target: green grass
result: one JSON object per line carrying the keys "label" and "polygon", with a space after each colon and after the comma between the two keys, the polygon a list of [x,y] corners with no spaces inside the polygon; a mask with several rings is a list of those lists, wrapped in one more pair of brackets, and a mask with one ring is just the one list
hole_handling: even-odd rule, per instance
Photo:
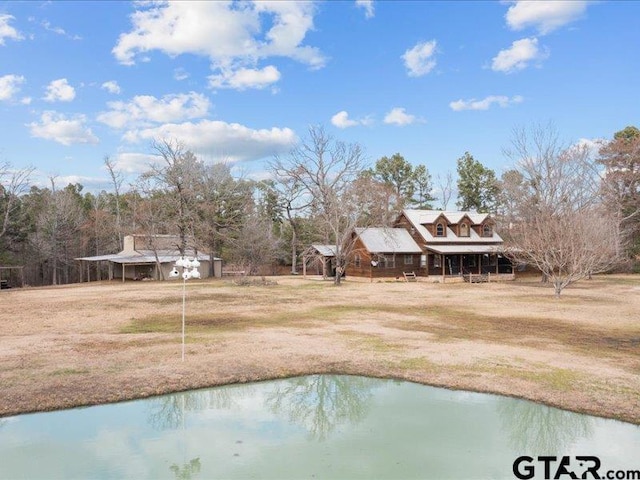
{"label": "green grass", "polygon": [[51,375],[56,376],[78,375],[81,375],[88,374],[90,371],[87,369],[65,368],[61,369],[59,369],[54,371]]}

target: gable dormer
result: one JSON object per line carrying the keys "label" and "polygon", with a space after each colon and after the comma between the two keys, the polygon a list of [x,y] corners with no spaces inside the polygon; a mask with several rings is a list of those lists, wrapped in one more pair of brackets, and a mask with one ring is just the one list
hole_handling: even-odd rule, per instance
{"label": "gable dormer", "polygon": [[485,238],[489,237],[493,237],[494,233],[495,222],[489,217],[488,217],[481,223],[480,227],[479,232],[478,232],[480,236]]}
{"label": "gable dormer", "polygon": [[473,223],[469,216],[465,214],[459,221],[457,226],[456,231],[458,237],[467,238],[471,237],[471,229]]}
{"label": "gable dormer", "polygon": [[432,235],[437,238],[443,238],[447,236],[447,230],[449,223],[447,219],[444,214],[440,214],[434,221],[430,226],[429,230]]}

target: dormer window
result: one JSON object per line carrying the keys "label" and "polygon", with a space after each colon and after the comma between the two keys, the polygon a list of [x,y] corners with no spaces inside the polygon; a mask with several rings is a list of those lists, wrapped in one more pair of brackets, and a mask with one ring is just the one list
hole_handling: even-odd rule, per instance
{"label": "dormer window", "polygon": [[436,226],[436,235],[437,237],[441,237],[445,236],[445,225],[442,223],[438,223]]}
{"label": "dormer window", "polygon": [[493,236],[493,230],[492,226],[488,224],[484,224],[482,228],[482,232],[484,237],[489,237]]}
{"label": "dormer window", "polygon": [[464,223],[460,224],[459,236],[462,237],[469,237],[470,235],[469,225],[467,223]]}

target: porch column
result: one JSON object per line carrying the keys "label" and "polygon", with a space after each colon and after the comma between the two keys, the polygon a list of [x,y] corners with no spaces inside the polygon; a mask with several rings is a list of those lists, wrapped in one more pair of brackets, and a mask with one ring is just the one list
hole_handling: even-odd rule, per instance
{"label": "porch column", "polygon": [[83,263],[84,263],[81,259],[80,261],[80,266],[79,270],[80,276],[80,283],[84,282],[83,281],[83,270],[84,266]]}
{"label": "porch column", "polygon": [[477,255],[478,259],[478,274],[482,274],[482,264],[481,266],[482,260],[482,254],[479,254]]}
{"label": "porch column", "polygon": [[125,263],[123,263],[122,266],[122,281],[124,284],[125,280]]}
{"label": "porch column", "polygon": [[306,256],[303,256],[303,278],[306,278],[306,268],[307,260]]}
{"label": "porch column", "polygon": [[439,253],[441,262],[442,278],[442,283],[446,282],[445,281],[446,267],[446,256]]}

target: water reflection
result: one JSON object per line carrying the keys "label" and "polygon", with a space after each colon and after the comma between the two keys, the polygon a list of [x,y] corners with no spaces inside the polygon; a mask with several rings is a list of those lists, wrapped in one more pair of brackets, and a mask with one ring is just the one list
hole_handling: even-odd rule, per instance
{"label": "water reflection", "polygon": [[349,423],[354,424],[362,420],[366,414],[371,396],[371,390],[375,384],[376,380],[363,377],[335,376],[328,375],[316,375],[309,377],[300,377],[288,379],[282,382],[275,384],[273,390],[266,395],[265,404],[274,413],[286,416],[289,420],[305,427],[308,431],[311,438],[318,440],[324,440],[336,427]]}
{"label": "water reflection", "polygon": [[571,446],[579,439],[589,439],[593,432],[593,417],[578,414],[525,401],[517,401],[507,398],[499,398],[497,404],[497,410],[500,416],[503,430],[508,433],[512,445],[522,452],[528,452],[537,455],[555,455],[559,453],[569,451]]}
{"label": "water reflection", "polygon": [[169,467],[170,471],[174,474],[176,480],[191,480],[196,479],[201,470],[200,458],[195,458],[188,462],[184,464],[180,467],[176,464],[174,464]]}
{"label": "water reflection", "polygon": [[20,416],[0,420],[0,476],[4,478],[162,478],[188,480],[215,478],[323,478],[378,479],[405,478],[513,478],[512,463],[519,455],[595,455],[612,468],[637,468],[636,456],[640,442],[640,427],[584,416],[510,398],[433,388],[411,383],[347,376],[316,375],[247,385],[235,385],[175,394],[151,399],[72,410]]}
{"label": "water reflection", "polygon": [[240,386],[232,386],[176,393],[152,399],[150,404],[149,423],[159,430],[174,429],[184,426],[186,414],[190,412],[199,412],[210,409],[217,410],[227,410],[238,406],[240,400],[252,394],[253,390],[252,385],[244,385]]}

